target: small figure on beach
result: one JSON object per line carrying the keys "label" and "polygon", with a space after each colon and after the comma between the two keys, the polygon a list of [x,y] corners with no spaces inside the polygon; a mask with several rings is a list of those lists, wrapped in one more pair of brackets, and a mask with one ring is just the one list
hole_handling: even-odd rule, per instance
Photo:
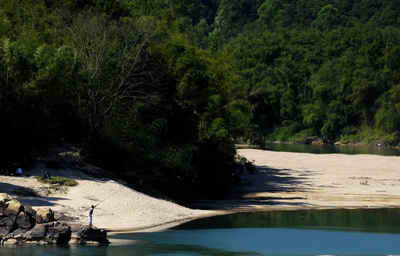
{"label": "small figure on beach", "polygon": [[43,169],[42,171],[42,175],[44,179],[50,179],[51,177],[49,173],[46,169]]}
{"label": "small figure on beach", "polygon": [[21,168],[18,168],[16,171],[16,176],[23,176],[23,172]]}
{"label": "small figure on beach", "polygon": [[92,225],[93,219],[93,214],[95,206],[93,205],[92,205],[90,210],[89,213],[89,227],[93,226]]}

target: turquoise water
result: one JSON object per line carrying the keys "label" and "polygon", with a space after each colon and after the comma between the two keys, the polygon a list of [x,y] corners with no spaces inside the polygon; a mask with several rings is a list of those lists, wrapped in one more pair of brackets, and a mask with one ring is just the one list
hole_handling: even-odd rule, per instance
{"label": "turquoise water", "polygon": [[164,232],[148,233],[122,234],[111,236],[114,245],[106,247],[72,247],[66,248],[44,247],[6,248],[0,249],[0,256],[48,256],[52,255],[59,256],[105,256],[141,255],[164,256],[207,256],[240,256],[244,255],[287,256],[326,255],[363,256],[400,255],[400,209],[380,209],[378,210],[328,210],[320,211],[316,210],[300,211],[257,213],[245,213],[214,217],[190,222]]}

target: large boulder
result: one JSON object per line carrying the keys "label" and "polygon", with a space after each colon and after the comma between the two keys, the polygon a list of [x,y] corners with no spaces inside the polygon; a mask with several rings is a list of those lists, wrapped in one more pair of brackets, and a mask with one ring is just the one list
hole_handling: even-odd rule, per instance
{"label": "large boulder", "polygon": [[54,222],[55,220],[55,215],[53,211],[49,208],[40,208],[36,210],[36,223],[40,223],[38,224],[45,223]]}
{"label": "large boulder", "polygon": [[12,197],[5,193],[0,193],[0,207],[2,207],[2,205],[11,200],[12,200]]}
{"label": "large boulder", "polygon": [[25,235],[26,240],[33,241],[37,241],[42,240],[45,238],[47,231],[47,227],[44,225],[46,224],[37,224],[37,225],[25,234]]}
{"label": "large boulder", "polygon": [[33,228],[36,223],[35,216],[36,215],[28,211],[21,211],[16,217],[15,224],[14,228],[19,228],[28,230],[32,228]]}
{"label": "large boulder", "polygon": [[46,236],[45,241],[49,244],[53,244],[64,245],[68,244],[71,238],[71,234],[72,234],[70,226],[64,223],[57,222],[54,222],[45,224],[44,223],[46,231]]}
{"label": "large boulder", "polygon": [[0,238],[8,234],[12,231],[14,222],[14,218],[6,216],[7,217],[1,217],[0,220]]}
{"label": "large boulder", "polygon": [[18,229],[27,230],[31,229],[36,223],[36,212],[29,206],[25,206],[21,204],[18,200],[14,199],[7,194],[1,193],[0,196],[0,238],[1,238]]}
{"label": "large boulder", "polygon": [[20,202],[15,199],[8,199],[8,198],[6,199],[1,201],[0,206],[2,210],[1,211],[1,215],[6,216],[12,215],[16,215],[20,212],[22,205]]}
{"label": "large boulder", "polygon": [[80,230],[77,233],[78,239],[80,244],[84,244],[88,242],[96,242],[100,244],[108,244],[109,242],[107,238],[107,231],[103,229],[99,229],[93,226],[82,226]]}
{"label": "large boulder", "polygon": [[[53,223],[39,224],[35,225],[31,230],[27,231],[22,229],[18,229],[7,235],[2,239],[2,244],[6,245],[10,244],[8,241],[12,241],[11,244],[15,244],[19,245],[26,244],[36,243],[37,244],[51,244],[64,245],[68,244],[71,238],[71,228],[66,224],[58,222],[51,222]],[[13,241],[17,241],[16,243]]]}

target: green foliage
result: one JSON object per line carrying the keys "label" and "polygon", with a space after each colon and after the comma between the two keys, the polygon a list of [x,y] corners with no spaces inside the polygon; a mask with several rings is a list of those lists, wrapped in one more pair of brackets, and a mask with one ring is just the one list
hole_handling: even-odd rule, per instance
{"label": "green foliage", "polygon": [[259,19],[271,29],[275,26],[279,26],[282,21],[283,9],[283,7],[281,1],[277,0],[267,0],[259,7],[258,11]]}
{"label": "green foliage", "polygon": [[293,122],[295,123],[286,123],[284,126],[275,128],[274,131],[267,136],[267,140],[270,141],[274,141],[276,140],[282,142],[290,141],[294,141],[294,136],[299,132],[301,127],[299,123]]}
{"label": "green foliage", "polygon": [[360,127],[350,134],[344,134],[341,136],[339,141],[344,144],[351,143],[355,144],[359,143],[364,144],[376,144],[378,143],[383,145],[394,146],[399,143],[399,136],[397,132],[393,132],[389,133],[385,131],[378,129],[365,126]]}
{"label": "green foliage", "polygon": [[312,23],[313,26],[322,30],[329,30],[334,28],[338,25],[339,21],[338,13],[338,9],[334,7],[330,4],[329,4],[321,8],[321,9],[318,14],[317,17]]}
{"label": "green foliage", "polygon": [[377,127],[381,129],[386,132],[391,132],[398,131],[400,127],[400,114],[398,110],[399,105],[393,105],[385,104],[378,110],[375,116],[376,123]]}
{"label": "green foliage", "polygon": [[37,180],[42,183],[54,185],[63,186],[74,186],[78,185],[78,182],[76,180],[66,177],[57,176],[53,176],[47,179],[42,177],[38,177]]}
{"label": "green foliage", "polygon": [[298,132],[294,135],[293,139],[295,142],[304,143],[315,134],[313,130],[314,129],[308,128],[310,129],[305,129]]}
{"label": "green foliage", "polygon": [[234,38],[226,46],[234,55],[235,68],[249,87],[249,99],[253,112],[253,132],[254,140],[265,135],[271,140],[289,141],[296,140],[296,134],[302,130],[308,130],[307,135],[320,137],[326,142],[334,142],[350,127],[359,127],[364,124],[374,129],[375,125],[378,129],[392,133],[398,129],[396,104],[399,100],[387,96],[396,94],[390,88],[395,88],[398,83],[398,73],[396,67],[397,52],[396,45],[399,41],[400,31],[398,27],[387,27],[374,18],[384,14],[385,6],[391,6],[389,1],[378,1],[372,10],[369,1],[356,1],[352,3],[334,1],[328,5],[322,1],[264,1],[258,9],[259,17],[245,32]]}

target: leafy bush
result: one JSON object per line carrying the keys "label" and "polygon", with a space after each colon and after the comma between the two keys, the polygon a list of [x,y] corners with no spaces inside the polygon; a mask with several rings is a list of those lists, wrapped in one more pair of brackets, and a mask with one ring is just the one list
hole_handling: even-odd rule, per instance
{"label": "leafy bush", "polygon": [[344,144],[351,143],[356,143],[369,144],[378,143],[386,145],[392,145],[390,146],[396,145],[399,141],[399,136],[397,132],[388,133],[379,129],[373,128],[367,126],[363,126],[360,130],[353,134],[342,135],[340,139],[340,142]]}
{"label": "leafy bush", "polygon": [[74,186],[78,185],[78,182],[75,180],[70,178],[57,176],[54,176],[47,179],[43,177],[38,177],[37,179],[39,182],[49,184],[63,186]]}
{"label": "leafy bush", "polygon": [[309,128],[309,129],[302,130],[294,135],[293,138],[294,141],[297,142],[306,142],[308,138],[314,136],[313,129]]}

